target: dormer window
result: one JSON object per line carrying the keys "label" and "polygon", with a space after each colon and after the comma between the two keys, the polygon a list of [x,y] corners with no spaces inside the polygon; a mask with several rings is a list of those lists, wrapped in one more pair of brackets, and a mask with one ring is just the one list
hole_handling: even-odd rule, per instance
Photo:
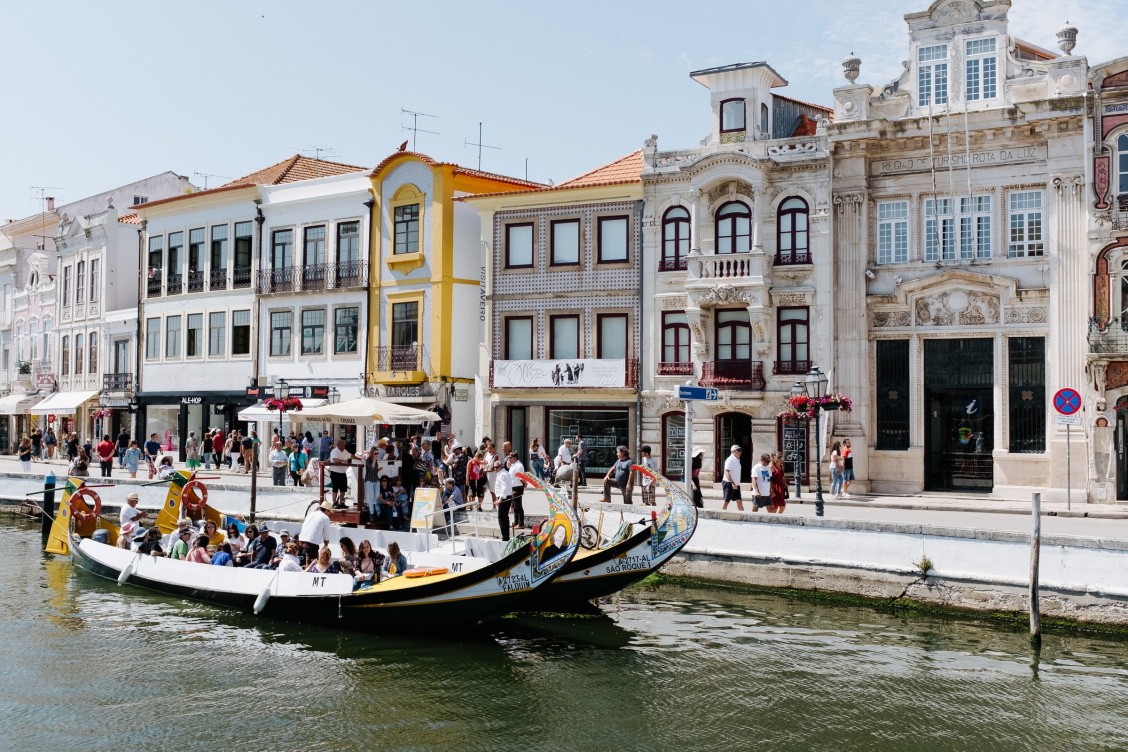
{"label": "dormer window", "polygon": [[997,76],[996,41],[994,37],[984,39],[970,40],[966,42],[966,98],[968,102],[983,99],[992,99],[996,97],[997,89]]}
{"label": "dormer window", "polygon": [[918,105],[922,106],[947,104],[948,98],[948,49],[946,44],[922,47],[918,49]]}
{"label": "dormer window", "polygon": [[720,128],[721,132],[727,132],[742,131],[746,130],[746,120],[745,99],[730,99],[722,101],[720,106],[721,118],[721,123]]}

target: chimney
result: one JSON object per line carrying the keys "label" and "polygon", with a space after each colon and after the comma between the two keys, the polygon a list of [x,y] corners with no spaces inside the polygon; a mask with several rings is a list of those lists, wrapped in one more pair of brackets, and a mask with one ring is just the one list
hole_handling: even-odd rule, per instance
{"label": "chimney", "polygon": [[45,197],[46,205],[46,211],[51,212],[55,210],[55,197]]}

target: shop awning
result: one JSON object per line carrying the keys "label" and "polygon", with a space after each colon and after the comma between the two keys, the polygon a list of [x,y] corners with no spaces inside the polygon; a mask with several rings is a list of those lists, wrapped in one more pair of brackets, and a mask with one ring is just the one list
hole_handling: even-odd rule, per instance
{"label": "shop awning", "polygon": [[[263,401],[239,411],[238,416],[239,420],[250,422],[277,422],[279,418],[279,413],[265,408]],[[301,398],[303,410],[322,406],[329,402],[325,399],[309,399]],[[300,411],[287,412],[284,419],[296,414],[300,414]]]}
{"label": "shop awning", "polygon": [[45,415],[52,414],[73,415],[79,406],[97,396],[100,391],[65,391],[52,394],[31,408],[30,413],[34,415]]}
{"label": "shop awning", "polygon": [[35,394],[18,393],[5,396],[0,399],[0,415],[18,415],[22,414],[41,399],[41,395]]}

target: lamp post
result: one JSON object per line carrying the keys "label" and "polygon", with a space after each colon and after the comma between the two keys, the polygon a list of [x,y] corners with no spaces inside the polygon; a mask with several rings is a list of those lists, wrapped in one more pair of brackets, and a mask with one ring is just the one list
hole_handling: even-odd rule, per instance
{"label": "lamp post", "polygon": [[[818,401],[827,393],[828,377],[817,367],[812,367],[804,382],[804,386],[808,397],[816,401],[813,405],[813,418],[815,422],[816,436],[816,455],[821,462],[821,432],[819,422],[820,407]],[[824,516],[824,508],[823,491],[821,481],[821,472],[816,468],[816,516]]]}
{"label": "lamp post", "polygon": [[[795,459],[793,463],[793,471],[795,476],[796,496],[796,500],[801,499],[801,466],[806,467],[806,457],[809,453],[809,448],[806,441],[802,443],[804,456],[801,459],[797,448]],[[793,385],[790,391],[791,397],[797,397],[805,394],[805,387],[802,381],[796,381]],[[799,419],[792,419],[797,423]]]}
{"label": "lamp post", "polygon": [[286,411],[286,406],[285,401],[289,398],[290,389],[288,383],[283,379],[278,379],[275,389],[275,397],[279,402],[279,439],[282,440],[283,430],[283,418]]}

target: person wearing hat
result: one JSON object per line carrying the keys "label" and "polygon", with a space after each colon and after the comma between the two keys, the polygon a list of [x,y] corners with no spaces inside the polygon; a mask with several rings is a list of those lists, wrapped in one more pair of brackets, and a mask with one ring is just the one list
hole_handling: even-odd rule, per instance
{"label": "person wearing hat", "polygon": [[249,544],[250,561],[245,565],[249,568],[260,569],[270,569],[277,543],[271,535],[268,527],[264,524],[258,531],[257,537]]}
{"label": "person wearing hat", "polygon": [[442,496],[444,511],[448,526],[450,526],[452,536],[454,531],[453,527],[453,523],[456,510],[461,509],[465,503],[460,489],[456,485],[453,477],[447,477],[444,482],[444,488]]}
{"label": "person wearing hat", "polygon": [[173,534],[175,538],[171,545],[169,553],[169,558],[175,560],[186,560],[188,556],[192,540],[192,528],[189,526],[180,527]]}
{"label": "person wearing hat", "polygon": [[147,513],[137,508],[139,501],[139,494],[136,492],[130,492],[126,498],[126,505],[122,507],[119,517],[119,524],[123,529],[128,523],[133,523],[135,527],[139,526],[142,520],[147,517]]}
{"label": "person wearing hat", "polygon": [[186,531],[194,537],[195,532],[190,519],[182,518],[178,522],[177,529],[172,531],[165,539],[163,549],[171,554],[171,552],[175,544],[180,538],[181,534]]}
{"label": "person wearing hat", "polygon": [[693,502],[698,508],[703,508],[703,497],[699,478],[703,463],[703,458],[705,451],[703,447],[694,447],[692,451],[691,460],[691,480],[693,488]]}
{"label": "person wearing hat", "polygon": [[136,531],[136,525],[132,522],[128,522],[121,526],[117,544],[117,548],[130,549],[130,544]]}
{"label": "person wearing hat", "polygon": [[[364,459],[347,450],[344,439],[338,439],[336,446],[330,453],[329,464],[330,478],[333,495],[333,502],[329,508],[337,507],[342,508],[346,507],[346,496],[348,485],[348,471],[353,460],[362,460]],[[304,542],[308,540],[303,533],[301,537]]]}
{"label": "person wearing hat", "polygon": [[722,510],[727,509],[730,501],[735,501],[738,511],[744,511],[742,502],[740,486],[741,474],[741,462],[742,446],[735,444],[730,447],[730,456],[725,460],[724,464],[722,484],[723,500]]}
{"label": "person wearing hat", "polygon": [[323,501],[318,506],[314,506],[306,516],[299,534],[299,538],[306,552],[308,561],[315,561],[322,546],[329,544],[329,534],[331,522],[326,512],[334,510],[333,504],[327,501]]}

